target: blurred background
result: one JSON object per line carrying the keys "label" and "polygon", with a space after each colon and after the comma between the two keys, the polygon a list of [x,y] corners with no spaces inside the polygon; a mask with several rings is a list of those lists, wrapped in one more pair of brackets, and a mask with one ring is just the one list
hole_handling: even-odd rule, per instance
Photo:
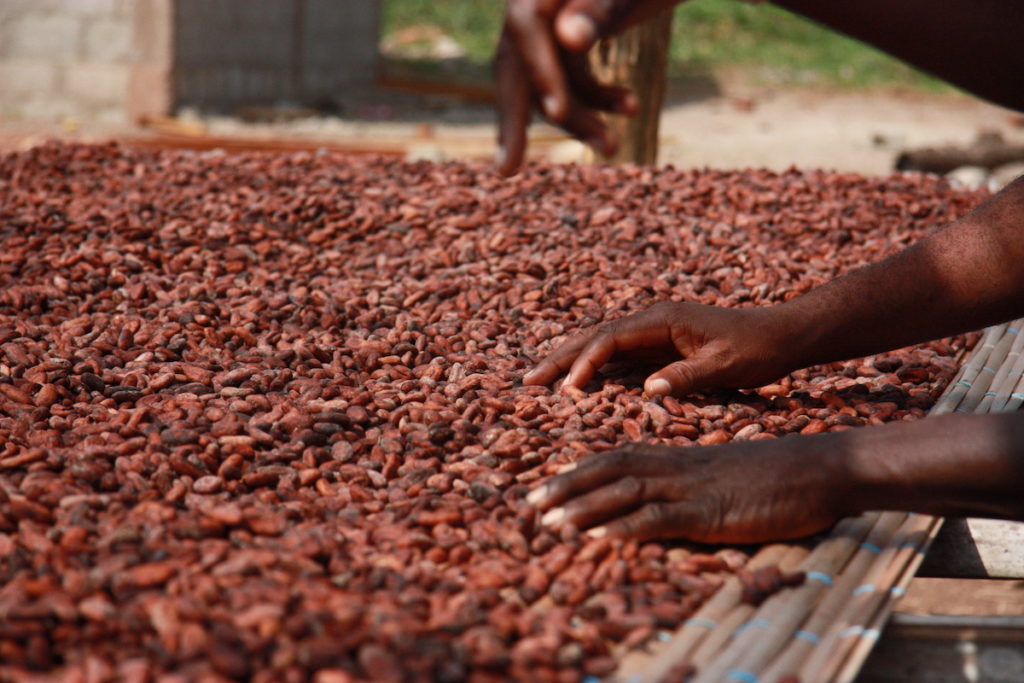
{"label": "blurred background", "polygon": [[[0,149],[20,149],[54,137],[200,148],[287,149],[326,147],[436,160],[489,158],[495,150],[490,61],[505,4],[489,0],[9,0],[0,3]],[[980,146],[1014,147],[1024,145],[1024,118],[958,92],[870,48],[773,7],[726,0],[691,0],[674,11],[666,72],[668,82],[659,135],[658,163],[691,166],[784,168],[792,164],[877,174],[891,171],[902,152],[928,146],[947,146],[966,151]],[[564,162],[589,160],[588,152],[553,128],[538,123],[532,130],[531,154]],[[1021,172],[1007,162],[978,170],[977,164],[959,164],[955,173],[974,184]]]}

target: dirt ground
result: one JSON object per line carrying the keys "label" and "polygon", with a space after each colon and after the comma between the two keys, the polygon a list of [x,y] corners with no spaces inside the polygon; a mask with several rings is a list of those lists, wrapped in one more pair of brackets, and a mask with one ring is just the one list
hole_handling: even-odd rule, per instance
{"label": "dirt ground", "polygon": [[963,95],[936,95],[885,93],[827,93],[799,91],[778,91],[733,95],[667,108],[662,120],[662,161],[682,166],[709,166],[716,167],[761,166],[776,168],[789,166],[831,168],[868,174],[883,174],[893,170],[895,158],[905,149],[932,146],[969,144],[982,132],[998,132],[1008,141],[1024,142],[1024,116]]}
{"label": "dirt ground", "polygon": [[[895,158],[904,149],[951,144],[966,145],[984,132],[998,132],[1009,142],[1024,143],[1024,116],[958,93],[824,92],[817,90],[785,90],[716,84],[672,88],[662,119],[660,162],[681,167],[821,167],[873,175],[892,171]],[[54,137],[83,140],[154,138],[171,131],[177,140],[198,134],[270,142],[280,140],[345,147],[399,149],[415,159],[488,158],[494,151],[494,115],[490,105],[426,96],[405,96],[392,94],[377,95],[342,116],[297,116],[289,110],[269,110],[247,120],[234,117],[188,114],[155,127],[112,127],[71,120],[58,123],[0,121],[0,149],[22,149]],[[531,153],[569,162],[588,159],[583,147],[544,125],[534,125]]]}

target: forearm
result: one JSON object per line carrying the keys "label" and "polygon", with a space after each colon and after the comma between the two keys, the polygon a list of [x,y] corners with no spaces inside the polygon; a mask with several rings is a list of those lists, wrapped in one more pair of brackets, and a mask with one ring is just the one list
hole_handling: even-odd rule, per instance
{"label": "forearm", "polygon": [[785,364],[793,368],[866,355],[979,328],[1024,315],[1024,179],[1020,179],[958,222],[891,257],[838,279],[788,303],[764,311],[783,337],[777,346],[786,354]]}
{"label": "forearm", "polygon": [[1020,86],[1020,74],[1024,69],[1024,51],[1019,50],[1020,36],[1024,30],[1024,5],[1017,0],[945,0],[939,3],[928,0],[860,0],[841,2],[830,0],[772,0],[775,4],[808,17],[877,47],[909,63],[976,94],[1008,107],[1024,109],[1024,90]]}
{"label": "forearm", "polygon": [[917,421],[849,431],[817,438],[835,439],[835,447],[830,452],[831,466],[843,514],[856,514],[869,510],[904,510],[946,516],[981,516],[1024,520],[1024,414],[1000,414],[996,415],[950,415]]}

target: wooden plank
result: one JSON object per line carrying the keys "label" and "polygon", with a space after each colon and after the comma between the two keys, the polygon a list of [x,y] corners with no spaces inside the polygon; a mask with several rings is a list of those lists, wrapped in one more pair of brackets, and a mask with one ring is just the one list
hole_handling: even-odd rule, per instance
{"label": "wooden plank", "polygon": [[957,640],[972,639],[990,642],[1024,643],[1024,616],[952,615],[924,615],[894,614],[886,631],[887,635],[897,639]]}
{"label": "wooden plank", "polygon": [[659,123],[667,79],[667,65],[673,13],[671,9],[659,13],[647,22],[629,29],[619,36],[599,43],[591,54],[591,66],[599,81],[626,87],[638,94],[639,110],[635,116],[608,115],[607,120],[619,138],[619,149],[608,160],[616,162],[632,162],[640,164],[654,164],[657,160]]}
{"label": "wooden plank", "polygon": [[[1024,620],[1020,617],[920,617],[895,615],[856,679],[856,683],[904,683],[908,681],[926,681],[930,683],[965,683],[977,681],[1024,681]],[[906,620],[925,620],[917,625]]]}
{"label": "wooden plank", "polygon": [[899,615],[1005,616],[1024,616],[1024,581],[1008,579],[978,579],[924,578],[918,577],[912,581],[906,593],[897,605],[895,613]]}

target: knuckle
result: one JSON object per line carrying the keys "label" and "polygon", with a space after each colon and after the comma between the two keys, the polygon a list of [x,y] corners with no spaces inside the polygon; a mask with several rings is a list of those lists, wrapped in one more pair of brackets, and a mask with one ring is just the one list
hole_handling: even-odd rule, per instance
{"label": "knuckle", "polygon": [[645,505],[642,510],[641,518],[646,525],[653,528],[660,528],[672,519],[673,509],[670,504],[662,502],[656,502]]}
{"label": "knuckle", "polygon": [[622,500],[637,501],[642,499],[645,487],[642,479],[634,476],[626,476],[619,480],[615,487],[617,497]]}
{"label": "knuckle", "polygon": [[617,320],[599,326],[594,332],[590,338],[589,342],[589,346],[604,345],[614,340],[621,330],[621,321]]}

